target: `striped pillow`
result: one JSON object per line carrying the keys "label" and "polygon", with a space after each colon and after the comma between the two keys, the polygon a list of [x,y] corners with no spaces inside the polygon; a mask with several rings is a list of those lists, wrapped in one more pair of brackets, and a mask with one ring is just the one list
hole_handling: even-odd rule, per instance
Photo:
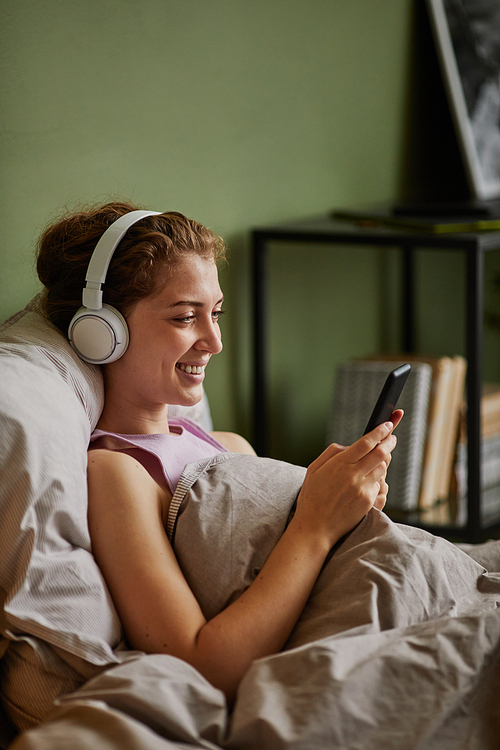
{"label": "striped pillow", "polygon": [[[4,632],[18,636],[34,636],[97,665],[117,661],[112,650],[122,639],[122,629],[105,584],[92,555],[87,524],[86,460],[89,437],[97,422],[103,406],[103,381],[100,368],[81,361],[57,328],[43,316],[42,295],[38,295],[20,312],[0,326],[0,564],[0,589],[7,593],[4,605]],[[196,407],[170,407],[172,415],[187,416],[210,431],[212,424],[206,397]]]}
{"label": "striped pillow", "polygon": [[[122,629],[105,584],[92,555],[87,524],[87,497],[86,466],[89,438],[102,410],[104,395],[101,368],[81,361],[58,329],[43,316],[41,293],[31,301],[24,310],[9,318],[0,329],[0,603],[5,594],[3,630],[10,636],[33,636],[97,665],[117,661],[112,650],[122,639]],[[170,414],[189,417],[210,431],[212,424],[206,397],[195,407],[170,407]]]}
{"label": "striped pillow", "polygon": [[87,522],[86,452],[90,434],[98,419],[103,404],[103,384],[100,368],[81,362],[58,330],[42,316],[37,297],[25,310],[9,319],[0,329],[0,518],[0,586],[7,594],[4,606],[4,627],[17,635],[32,635],[98,665],[116,661],[112,650],[121,639],[121,626],[105,585],[91,552]]}

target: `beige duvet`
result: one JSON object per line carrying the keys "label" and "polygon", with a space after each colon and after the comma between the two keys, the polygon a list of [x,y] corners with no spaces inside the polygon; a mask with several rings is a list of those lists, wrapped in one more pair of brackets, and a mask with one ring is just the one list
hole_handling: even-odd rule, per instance
{"label": "beige duvet", "polygon": [[[22,735],[14,744],[14,750],[99,749],[213,748],[271,750],[287,749],[396,750],[486,750],[500,747],[500,572],[500,542],[462,549],[415,528],[394,524],[384,513],[374,510],[334,549],[283,652],[256,662],[242,681],[233,713],[228,713],[222,693],[207,683],[192,667],[170,656],[131,654],[128,660],[96,677],[77,692],[60,700],[51,720]],[[226,454],[187,467],[174,498],[170,523],[172,542],[184,572],[209,618],[250,584],[286,526],[304,476],[304,469],[268,459]]]}

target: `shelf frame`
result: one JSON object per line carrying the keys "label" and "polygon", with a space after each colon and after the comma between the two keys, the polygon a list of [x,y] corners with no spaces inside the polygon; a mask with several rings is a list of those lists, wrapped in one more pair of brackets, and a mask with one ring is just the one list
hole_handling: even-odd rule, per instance
{"label": "shelf frame", "polygon": [[471,543],[479,543],[487,532],[500,531],[500,521],[483,524],[481,516],[481,421],[480,404],[482,388],[484,296],[484,257],[486,252],[500,249],[500,231],[476,233],[431,234],[376,227],[361,227],[324,216],[276,225],[257,227],[252,231],[251,240],[253,282],[252,296],[253,302],[253,443],[258,455],[268,455],[268,388],[267,384],[268,360],[268,259],[270,243],[289,243],[309,245],[342,245],[392,247],[399,248],[402,255],[402,347],[407,352],[415,352],[415,253],[424,248],[461,251],[466,254],[465,270],[466,306],[466,355],[468,364],[466,381],[468,450],[467,520],[465,526],[427,524],[416,521],[412,522],[437,534],[450,537],[457,537]]}

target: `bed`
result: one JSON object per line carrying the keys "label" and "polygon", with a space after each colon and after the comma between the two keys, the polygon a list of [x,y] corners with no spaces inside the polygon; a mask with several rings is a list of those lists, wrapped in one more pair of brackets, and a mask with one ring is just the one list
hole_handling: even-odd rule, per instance
{"label": "bed", "polygon": [[[14,750],[176,748],[307,750],[329,748],[371,750],[496,749],[500,741],[500,542],[457,546],[413,528],[392,523],[385,514],[374,510],[332,550],[301,617],[282,653],[256,661],[241,682],[234,708],[229,711],[224,696],[189,665],[174,657],[139,653],[128,649],[112,602],[91,551],[86,522],[86,446],[102,407],[103,391],[100,369],[79,361],[63,337],[42,315],[38,297],[0,329],[2,388],[0,395],[0,587],[2,595],[2,673],[14,649],[35,650],[48,680],[22,686],[36,697],[50,682],[68,687],[56,701],[49,696],[45,719],[18,732],[12,725],[13,706],[3,699],[2,747]],[[225,454],[186,467],[173,501],[167,531],[185,573],[208,618],[222,608],[253,580],[292,514],[305,469],[269,459]],[[206,400],[187,415],[210,429],[210,414]],[[78,677],[72,686],[68,664]],[[64,669],[56,675],[63,655]]]}

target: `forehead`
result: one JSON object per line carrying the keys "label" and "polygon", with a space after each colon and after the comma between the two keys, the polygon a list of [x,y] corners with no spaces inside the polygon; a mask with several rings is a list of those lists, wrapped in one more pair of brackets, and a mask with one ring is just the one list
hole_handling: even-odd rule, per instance
{"label": "forehead", "polygon": [[192,256],[185,256],[172,268],[168,271],[155,294],[143,301],[148,301],[153,306],[169,307],[184,301],[212,305],[221,299],[222,295],[219,283],[217,266],[214,260],[194,255]]}

